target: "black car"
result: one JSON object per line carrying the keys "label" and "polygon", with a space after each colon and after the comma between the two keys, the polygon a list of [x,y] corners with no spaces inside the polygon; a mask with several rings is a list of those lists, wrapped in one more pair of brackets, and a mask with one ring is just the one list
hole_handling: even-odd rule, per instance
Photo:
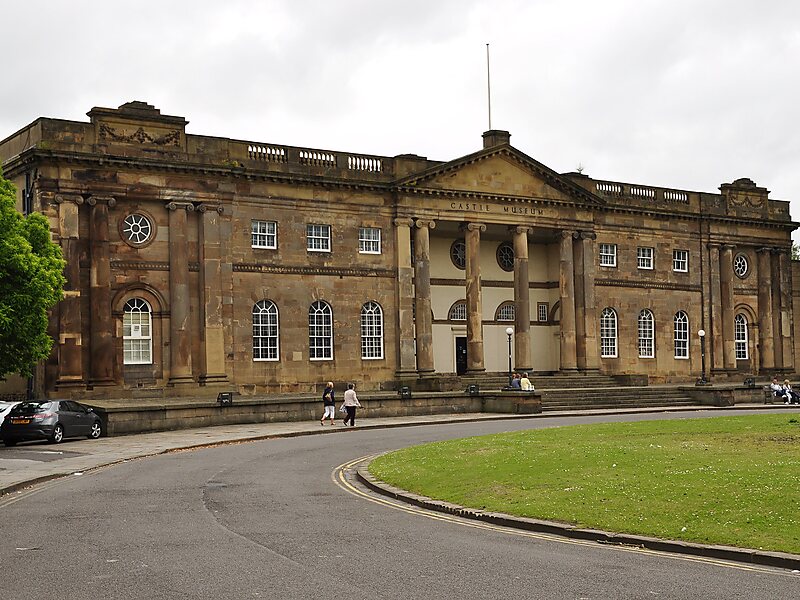
{"label": "black car", "polygon": [[14,446],[18,441],[41,439],[45,439],[52,443],[60,443],[64,437],[86,436],[91,439],[98,439],[103,432],[100,417],[90,408],[72,400],[25,401],[13,407],[0,426],[0,437],[6,446]]}

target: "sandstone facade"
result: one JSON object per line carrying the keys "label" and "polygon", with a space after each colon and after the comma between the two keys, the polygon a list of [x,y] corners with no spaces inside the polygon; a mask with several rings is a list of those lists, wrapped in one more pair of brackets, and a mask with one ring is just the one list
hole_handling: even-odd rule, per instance
{"label": "sandstone facade", "polygon": [[513,368],[541,374],[552,372],[647,374],[652,381],[694,381],[702,371],[699,330],[703,329],[707,376],[721,379],[753,373],[793,373],[796,369],[794,292],[789,205],[746,178],[721,185],[717,194],[592,179],[580,173],[559,174],[510,145],[508,132],[484,132],[482,150],[445,163],[414,155],[382,157],[186,134],[186,119],[167,115],[140,101],[113,109],[93,108],[87,123],[41,118],[0,143],[3,171],[19,187],[19,209],[44,212],[67,261],[67,292],[50,319],[56,349],[35,381],[40,392],[51,395],[188,396],[232,389],[247,395],[312,390],[323,381],[355,381],[361,389],[390,389],[447,373],[506,372],[511,345]]}

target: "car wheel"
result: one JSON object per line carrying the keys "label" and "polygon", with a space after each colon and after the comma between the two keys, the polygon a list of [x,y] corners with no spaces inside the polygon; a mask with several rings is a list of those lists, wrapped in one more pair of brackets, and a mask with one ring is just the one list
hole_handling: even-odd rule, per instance
{"label": "car wheel", "polygon": [[102,432],[101,423],[96,421],[92,424],[88,438],[91,439],[97,439],[101,436]]}
{"label": "car wheel", "polygon": [[54,427],[53,432],[50,437],[49,440],[50,443],[56,443],[54,444],[60,443],[63,439],[64,430],[62,425],[56,424]]}
{"label": "car wheel", "polygon": [[9,447],[14,446],[16,445],[17,441],[15,440],[3,440],[5,446]]}

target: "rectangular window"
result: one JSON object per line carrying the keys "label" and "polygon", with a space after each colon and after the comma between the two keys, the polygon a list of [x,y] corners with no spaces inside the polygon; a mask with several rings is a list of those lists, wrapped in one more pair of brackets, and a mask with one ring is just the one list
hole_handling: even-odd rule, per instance
{"label": "rectangular window", "polygon": [[330,225],[312,224],[307,224],[307,250],[313,252],[331,252],[331,230]]}
{"label": "rectangular window", "polygon": [[272,221],[251,220],[251,246],[254,248],[277,249],[277,223]]}
{"label": "rectangular window", "polygon": [[548,303],[537,303],[537,318],[539,322],[548,322],[549,305]]}
{"label": "rectangular window", "polygon": [[637,250],[637,263],[638,269],[652,270],[654,267],[653,261],[654,249],[650,247],[638,247]]}
{"label": "rectangular window", "polygon": [[599,248],[600,266],[611,267],[617,267],[617,248],[616,244],[600,244]]}
{"label": "rectangular window", "polygon": [[678,272],[688,272],[688,251],[684,250],[673,250],[673,271]]}
{"label": "rectangular window", "polygon": [[359,227],[359,253],[370,254],[381,254],[381,229],[372,227]]}

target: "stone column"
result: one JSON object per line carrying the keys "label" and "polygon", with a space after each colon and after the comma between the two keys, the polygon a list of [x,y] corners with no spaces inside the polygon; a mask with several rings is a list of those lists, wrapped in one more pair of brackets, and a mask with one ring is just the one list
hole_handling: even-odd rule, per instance
{"label": "stone column", "polygon": [[220,231],[220,218],[224,211],[222,204],[201,204],[197,209],[200,214],[199,225],[200,259],[200,292],[199,296],[202,300],[202,312],[203,322],[200,332],[203,351],[199,380],[200,384],[228,381],[225,366],[224,331],[222,313],[223,307],[222,294],[222,241]]}
{"label": "stone column", "polygon": [[417,371],[420,376],[434,374],[434,366],[432,340],[431,287],[430,278],[430,249],[429,230],[435,228],[435,221],[418,219],[415,224],[415,251],[414,255],[415,273],[414,285],[415,289],[415,324]]}
{"label": "stone column", "polygon": [[[710,308],[708,324],[708,340],[709,364],[712,371],[723,369],[723,345],[722,322],[721,286],[720,273],[720,244],[714,243],[708,243],[709,259],[709,302]],[[702,325],[698,324],[690,335],[691,340],[697,333]]]}
{"label": "stone column", "polygon": [[515,314],[515,340],[514,353],[516,370],[520,372],[532,371],[530,328],[529,256],[528,251],[528,234],[531,228],[522,226],[511,227],[513,234],[514,258],[514,292]]}
{"label": "stone column", "polygon": [[720,257],[720,291],[722,311],[721,317],[722,323],[723,368],[727,370],[735,370],[736,366],[735,345],[733,281],[734,276],[733,265],[733,245],[726,244],[721,246]]}
{"label": "stone column", "polygon": [[476,373],[485,371],[482,324],[481,274],[480,269],[480,233],[486,230],[486,225],[478,223],[469,223],[464,227],[466,251],[466,295],[467,317],[467,373]]}
{"label": "stone column", "polygon": [[188,234],[187,213],[195,210],[191,202],[170,202],[167,206],[169,213],[169,269],[170,299],[170,374],[169,385],[193,383],[192,369],[190,307],[188,248]]}
{"label": "stone column", "polygon": [[111,308],[111,284],[108,209],[114,207],[116,203],[115,198],[92,196],[86,202],[91,206],[90,219],[90,350],[91,385],[113,385],[115,351],[113,341],[113,322]]}
{"label": "stone column", "polygon": [[85,382],[82,363],[82,331],[81,308],[79,228],[79,208],[85,200],[79,195],[56,195],[54,200],[58,207],[59,236],[63,257],[66,263],[64,273],[66,280],[64,291],[64,299],[58,304],[58,378],[55,385],[59,388],[77,386],[83,386]]}
{"label": "stone column", "polygon": [[760,359],[760,367],[762,371],[774,369],[775,363],[773,323],[772,288],[773,284],[771,268],[771,250],[767,248],[761,248],[757,250],[758,286],[758,308]]}
{"label": "stone column", "polygon": [[[778,293],[773,293],[773,308],[777,303],[778,308],[773,309],[774,332],[776,348],[776,367],[782,367],[784,371],[794,372],[793,332],[792,289],[791,258],[791,250],[780,248],[773,251],[773,262],[776,266],[773,272],[773,282],[778,285]],[[777,352],[780,347],[780,356]]]}
{"label": "stone column", "polygon": [[[596,311],[595,290],[595,276],[596,272],[595,257],[595,247],[596,233],[588,231],[582,231],[578,239],[578,254],[580,261],[576,261],[575,270],[576,302],[580,304],[580,318],[576,318],[578,367],[588,371],[599,371],[600,362],[599,355],[599,346],[597,336],[598,323]],[[581,293],[577,291],[578,281],[581,282]]]}
{"label": "stone column", "polygon": [[397,369],[396,374],[399,378],[416,374],[414,350],[414,333],[413,304],[414,300],[413,279],[414,273],[411,252],[411,228],[414,222],[409,218],[398,218],[394,220],[396,241],[397,271],[396,293],[397,311],[396,337],[397,341]]}
{"label": "stone column", "polygon": [[577,371],[576,332],[576,317],[575,312],[573,236],[572,231],[561,231],[559,287],[560,297],[560,367],[562,371]]}

